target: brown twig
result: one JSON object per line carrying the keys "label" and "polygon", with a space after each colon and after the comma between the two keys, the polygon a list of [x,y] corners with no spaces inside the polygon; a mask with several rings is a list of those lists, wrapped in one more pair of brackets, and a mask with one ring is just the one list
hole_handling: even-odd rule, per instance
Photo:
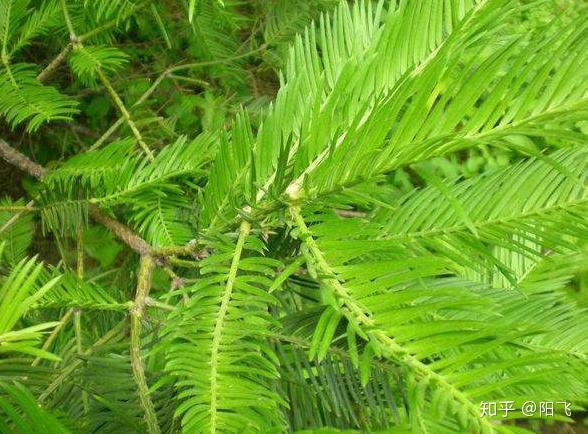
{"label": "brown twig", "polygon": [[151,246],[146,241],[123,224],[105,214],[95,205],[89,204],[89,214],[94,220],[107,228],[118,238],[133,250],[142,255],[147,254],[151,251]]}
{"label": "brown twig", "polygon": [[34,162],[23,154],[17,151],[9,145],[4,140],[0,139],[0,155],[4,160],[36,178],[41,179],[46,173],[46,169],[42,166]]}
{"label": "brown twig", "polygon": [[[93,219],[107,228],[117,236],[122,241],[133,250],[142,255],[149,253],[152,247],[143,239],[123,224],[103,213],[96,205],[89,204],[89,214]],[[47,169],[33,161],[23,154],[17,151],[7,144],[4,140],[0,139],[0,157],[10,163],[32,176],[38,179],[42,179],[47,173]]]}
{"label": "brown twig", "polygon": [[[100,209],[96,204],[88,204],[88,210],[89,214],[92,219],[109,229],[114,235],[134,251],[141,255],[150,255],[154,257],[183,256],[197,255],[197,244],[193,241],[184,246],[172,246],[168,247],[154,248],[142,238],[125,225],[104,213]],[[0,139],[0,157],[9,163],[19,168],[30,175],[40,180],[48,173],[46,168],[31,160],[25,155],[17,151],[5,142],[4,140]],[[0,230],[0,232],[6,228],[8,224],[13,224],[10,219]],[[25,206],[28,208],[33,206],[33,201],[31,201]]]}

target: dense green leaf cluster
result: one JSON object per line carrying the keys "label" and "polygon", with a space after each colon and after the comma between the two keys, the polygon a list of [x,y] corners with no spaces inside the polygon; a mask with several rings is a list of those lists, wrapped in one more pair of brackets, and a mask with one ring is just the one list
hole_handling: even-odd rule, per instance
{"label": "dense green leaf cluster", "polygon": [[[0,433],[306,433],[339,432],[517,434],[572,429],[585,423],[588,383],[588,10],[582,0],[322,0],[260,1],[228,0],[0,0],[0,161],[0,187]],[[511,410],[486,414],[482,403],[510,403]],[[559,402],[553,414],[538,411],[542,402]],[[520,409],[530,400],[539,408],[531,416]]]}

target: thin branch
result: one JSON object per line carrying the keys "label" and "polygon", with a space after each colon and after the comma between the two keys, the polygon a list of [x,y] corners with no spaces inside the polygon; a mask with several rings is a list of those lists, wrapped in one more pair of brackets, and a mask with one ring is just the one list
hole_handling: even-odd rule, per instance
{"label": "thin branch", "polygon": [[[89,204],[89,214],[93,219],[107,228],[117,236],[122,241],[133,250],[142,255],[147,254],[151,249],[150,245],[126,226],[103,213],[96,205]],[[7,144],[4,140],[0,139],[0,157],[9,163],[19,168],[30,175],[41,180],[47,174],[47,169],[31,160],[26,156],[17,151]],[[8,221],[2,228],[3,231],[5,225],[12,222]]]}
{"label": "thin branch", "polygon": [[9,163],[19,168],[34,177],[40,179],[46,174],[46,169],[42,166],[34,162],[24,155],[17,151],[9,145],[2,139],[0,139],[0,157]]}
{"label": "thin branch", "polygon": [[145,376],[144,368],[141,356],[141,344],[140,340],[141,332],[141,323],[148,296],[151,286],[151,278],[153,269],[155,265],[153,258],[149,255],[143,255],[140,260],[139,270],[137,277],[137,286],[135,300],[133,306],[130,310],[131,331],[131,344],[130,349],[132,370],[137,385],[140,403],[144,412],[144,417],[147,424],[147,429],[150,434],[160,434],[160,429],[157,420],[156,412],[153,404],[149,396],[149,388]]}
{"label": "thin branch", "polygon": [[108,128],[107,131],[102,134],[88,149],[88,151],[92,151],[98,149],[125,121],[124,117],[120,117],[117,121]]}
{"label": "thin branch", "polygon": [[[83,238],[83,231],[81,225],[77,227],[76,242],[76,272],[78,280],[78,290],[81,290],[81,286],[84,276],[84,261]],[[81,318],[82,309],[76,308],[74,311],[74,326],[76,346],[77,354],[81,356],[83,352]],[[83,414],[85,419],[89,413],[90,406],[87,390],[82,390],[81,394],[83,406]]]}
{"label": "thin branch", "polygon": [[4,232],[6,230],[11,226],[21,217],[26,213],[34,210],[34,202],[35,201],[31,200],[25,206],[26,209],[24,209],[18,212],[5,222],[0,228],[0,233]]}
{"label": "thin branch", "polygon": [[197,243],[194,239],[183,246],[178,246],[162,247],[152,248],[150,252],[152,256],[192,256],[197,254]]}
{"label": "thin branch", "polygon": [[81,281],[83,280],[84,272],[84,262],[83,239],[83,231],[81,225],[77,228],[76,245],[76,271],[78,279]]}
{"label": "thin branch", "polygon": [[[119,17],[108,22],[84,34],[77,36],[77,42],[82,42],[116,26],[122,21],[127,18],[141,8],[150,3],[149,0],[138,5],[134,8],[131,8],[123,17]],[[69,54],[72,51],[74,44],[70,41],[57,55],[37,76],[37,80],[44,82],[56,71],[61,64],[63,64]]]}
{"label": "thin branch", "polygon": [[69,33],[70,37],[70,40],[74,43],[78,41],[78,38],[73,26],[67,7],[66,2],[66,0],[61,0],[61,4],[64,17]]}
{"label": "thin branch", "polygon": [[[77,308],[74,311],[74,328],[76,347],[76,351],[79,357],[83,355],[82,337],[81,320],[81,310]],[[85,418],[88,415],[90,406],[89,399],[87,391],[82,389],[81,393],[83,406],[83,414]]]}
{"label": "thin branch", "polygon": [[[97,68],[97,74],[100,80],[107,90],[113,101],[125,119],[137,141],[146,154],[150,161],[154,161],[154,156],[152,152],[144,141],[142,136],[131,117],[122,100],[119,96],[106,76],[100,68]],[[67,7],[66,0],[61,0],[61,4],[66,24],[69,31],[71,41],[75,48],[83,48],[83,44],[78,37],[71,21]]]}
{"label": "thin branch", "polygon": [[72,51],[73,45],[72,43],[68,43],[50,63],[38,74],[36,78],[41,82],[46,81],[57,69],[65,60],[71,51]]}
{"label": "thin branch", "polygon": [[262,44],[257,48],[244,53],[229,57],[215,60],[199,62],[184,64],[173,67],[168,69],[168,73],[170,73],[188,69],[192,69],[200,67],[211,66],[225,63],[247,57],[251,56],[251,55],[264,50],[267,48],[267,44]]}
{"label": "thin branch", "polygon": [[24,205],[20,206],[0,206],[0,212],[30,212],[35,211],[35,208],[27,206],[28,205]]}
{"label": "thin branch", "polygon": [[191,261],[180,259],[176,257],[172,256],[171,255],[168,259],[169,263],[176,266],[186,268],[195,269],[193,268],[198,268],[198,263],[195,261]]}
{"label": "thin branch", "polygon": [[[132,108],[137,107],[150,97],[159,85],[169,74],[168,69],[162,73],[131,107]],[[124,122],[125,118],[121,116],[88,150],[94,150],[101,146]]]}
{"label": "thin branch", "polygon": [[131,117],[122,100],[112,86],[110,82],[100,68],[98,68],[97,73],[99,78],[107,90],[118,109],[129,126],[139,144],[146,154],[149,160],[153,161],[154,157],[153,153],[146,143],[144,141],[140,132]]}
{"label": "thin branch", "polygon": [[107,228],[118,238],[133,250],[142,255],[149,253],[151,249],[151,247],[145,240],[135,233],[125,225],[103,213],[97,206],[90,204],[89,207],[89,214],[92,218],[94,220]]}
{"label": "thin branch", "polygon": [[[165,78],[176,77],[176,78],[180,77],[173,75],[174,72],[201,67],[217,65],[244,58],[263,50],[267,48],[266,43],[255,49],[241,54],[226,58],[215,60],[184,64],[169,67],[158,76],[152,84],[131,107],[132,108],[137,107],[149,98]],[[94,150],[101,146],[125,121],[125,117],[121,116],[88,150]]]}

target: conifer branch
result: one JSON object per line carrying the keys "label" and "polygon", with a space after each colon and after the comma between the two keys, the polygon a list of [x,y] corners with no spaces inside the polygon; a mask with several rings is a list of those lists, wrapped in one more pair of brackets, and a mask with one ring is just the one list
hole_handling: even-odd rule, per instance
{"label": "conifer branch", "polygon": [[[577,409],[588,389],[585,313],[565,290],[586,268],[588,153],[585,148],[588,81],[585,69],[588,21],[584,10],[563,11],[541,0],[447,0],[442,2],[340,1],[245,2],[244,7],[219,0],[185,3],[186,29],[177,21],[183,9],[167,3],[152,11],[160,34],[131,30],[149,28],[151,16],[138,10],[153,0],[98,0],[81,9],[75,0],[0,0],[0,96],[0,114],[27,148],[0,141],[0,157],[25,173],[36,193],[23,201],[10,197],[0,205],[0,353],[6,353],[7,381],[0,381],[0,426],[28,432],[37,427],[117,432],[138,428],[147,433],[302,432],[310,428],[370,431],[515,433],[519,403],[551,393]],[[515,409],[503,416],[483,411],[495,399],[509,399]],[[167,287],[155,294],[157,270],[168,274]],[[556,421],[575,419],[567,407],[552,410]],[[146,112],[158,126],[148,134],[142,120]],[[4,183],[20,192],[20,176]],[[56,266],[25,257],[36,253]],[[73,76],[57,80],[69,64]],[[124,70],[125,85],[113,78]],[[54,78],[65,86],[44,86]]]}
{"label": "conifer branch", "polygon": [[[138,10],[150,3],[151,0],[147,0],[134,8],[130,8],[128,12],[123,16],[109,21],[87,32],[76,37],[77,42],[81,43],[103,32],[111,29],[120,23],[121,19],[125,19]],[[53,73],[63,64],[74,47],[73,42],[68,42],[62,49],[36,77],[41,82],[48,80]]]}
{"label": "conifer branch", "polygon": [[417,374],[419,379],[432,380],[466,410],[468,418],[485,432],[493,432],[494,426],[480,415],[478,406],[474,405],[466,394],[452,384],[444,377],[416,358],[405,348],[396,342],[396,340],[377,327],[369,311],[355,301],[352,295],[339,279],[315,240],[302,215],[300,207],[296,203],[303,195],[298,185],[294,185],[288,188],[291,201],[290,213],[301,240],[307,247],[319,272],[319,278],[337,299],[340,306],[341,314],[345,316],[349,322],[371,342],[373,342],[380,347],[383,354],[392,360],[409,367]]}
{"label": "conifer branch", "polygon": [[[197,251],[195,242],[190,242],[186,245],[182,246],[173,246],[158,248],[153,248],[142,238],[126,226],[113,218],[102,212],[97,205],[90,203],[88,206],[88,211],[92,219],[109,229],[113,234],[125,244],[140,255],[150,254],[155,257],[174,256],[187,256],[195,254]],[[17,167],[32,176],[40,180],[48,173],[46,168],[31,160],[25,155],[17,151],[0,138],[0,158]],[[0,228],[0,233],[14,222],[15,216]],[[32,208],[34,204],[32,200],[25,207]]]}
{"label": "conifer branch", "polygon": [[[154,155],[143,139],[141,134],[131,117],[122,100],[99,66],[96,71],[96,72],[100,80],[106,89],[120,112],[130,128],[137,141],[146,154],[150,161],[154,161]],[[70,18],[66,3],[66,0],[61,0],[61,3],[65,21],[69,31],[71,41],[75,47],[83,48],[83,45],[76,33]]]}
{"label": "conifer branch", "polygon": [[[131,108],[137,107],[148,99],[166,78],[177,78],[178,76],[173,75],[174,72],[201,67],[212,66],[229,62],[250,56],[267,48],[266,43],[255,49],[241,54],[226,58],[210,61],[205,61],[172,66],[163,71],[154,81],[151,85],[133,104]],[[126,119],[123,113],[123,116],[119,117],[116,122],[111,125],[106,132],[96,140],[88,150],[94,150],[98,148],[125,122]]]}
{"label": "conifer branch", "polygon": [[152,151],[144,141],[140,132],[132,119],[128,110],[108,79],[99,67],[97,73],[99,78],[107,90],[118,109],[120,111],[136,139],[150,161],[154,161],[154,156]]}
{"label": "conifer branch", "polygon": [[73,44],[70,42],[60,51],[56,57],[52,59],[50,63],[37,75],[37,79],[41,82],[48,80],[51,75],[57,70],[66,59],[69,54],[73,48]]}
{"label": "conifer branch", "polygon": [[89,203],[89,214],[94,220],[107,228],[122,241],[133,250],[141,255],[149,253],[151,249],[150,245],[142,238],[122,223],[105,214],[95,205]]}
{"label": "conifer branch", "polygon": [[78,38],[73,26],[67,7],[66,2],[66,0],[61,0],[61,4],[64,17],[67,28],[68,28],[70,39],[74,44],[77,42]]}
{"label": "conifer branch", "polygon": [[217,404],[219,392],[217,385],[219,364],[218,360],[223,332],[223,328],[231,299],[244,244],[251,228],[250,223],[246,221],[242,221],[240,228],[239,235],[223,294],[220,307],[216,318],[211,347],[211,358],[210,363],[211,367],[210,376],[210,408],[209,413],[211,418],[210,425],[210,433],[215,434],[217,431],[217,413],[218,411]]}
{"label": "conifer branch", "polygon": [[[151,249],[150,245],[126,226],[103,213],[95,204],[89,204],[89,215],[96,221],[104,226],[112,232],[122,241],[133,250],[142,255],[148,253]],[[46,175],[47,169],[31,160],[23,154],[17,151],[5,142],[4,140],[0,139],[0,157],[9,163],[19,168],[28,174],[40,180]]]}
{"label": "conifer branch", "polygon": [[28,174],[40,180],[47,172],[45,168],[29,159],[28,157],[14,149],[6,142],[0,138],[0,157],[8,163],[17,167]]}

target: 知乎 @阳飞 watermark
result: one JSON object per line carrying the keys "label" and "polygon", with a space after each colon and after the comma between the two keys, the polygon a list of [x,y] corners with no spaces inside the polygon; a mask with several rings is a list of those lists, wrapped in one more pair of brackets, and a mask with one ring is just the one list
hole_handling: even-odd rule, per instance
{"label": "\u77e5\u4e4e @\u9633\u98de watermark", "polygon": [[505,418],[512,412],[520,413],[524,417],[552,417],[556,414],[563,412],[566,416],[571,417],[571,403],[566,401],[526,401],[519,405],[515,405],[515,401],[482,401],[480,404],[480,416],[489,416],[487,417],[501,416]]}

